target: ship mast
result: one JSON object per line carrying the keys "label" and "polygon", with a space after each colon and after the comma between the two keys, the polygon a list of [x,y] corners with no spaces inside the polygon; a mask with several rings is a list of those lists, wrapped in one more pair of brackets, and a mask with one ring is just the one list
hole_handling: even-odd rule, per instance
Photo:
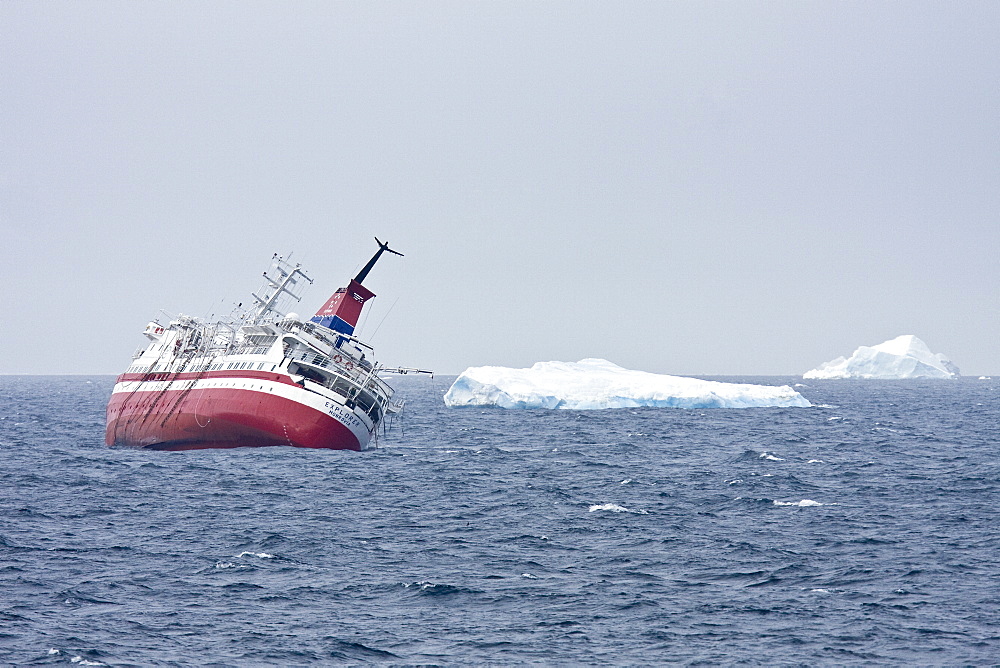
{"label": "ship mast", "polygon": [[379,246],[378,250],[355,278],[354,281],[361,285],[383,252],[387,251],[398,256],[403,256],[403,254],[389,248],[388,243],[383,243],[375,237],[375,241]]}
{"label": "ship mast", "polygon": [[300,293],[303,286],[297,285],[299,277],[311,284],[313,280],[306,275],[299,263],[293,267],[280,256],[275,253],[272,258],[274,263],[270,271],[275,275],[269,275],[264,271],[265,286],[259,291],[265,293],[263,298],[256,293],[251,293],[258,305],[249,319],[250,324],[259,324],[269,316],[275,315],[280,318],[286,315],[274,306],[282,297],[287,295],[296,301],[301,301]]}

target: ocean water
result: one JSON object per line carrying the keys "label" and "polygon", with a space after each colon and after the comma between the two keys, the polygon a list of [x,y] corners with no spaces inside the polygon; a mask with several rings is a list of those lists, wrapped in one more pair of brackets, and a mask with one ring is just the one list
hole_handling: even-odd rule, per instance
{"label": "ocean water", "polygon": [[[440,400],[452,378],[399,378],[408,408],[375,450],[363,453],[272,448],[172,453],[109,449],[103,445],[104,408],[113,377],[7,377],[0,386],[0,663],[132,666],[171,665],[490,664],[873,665],[991,665],[1000,661],[1000,403],[995,380],[879,382],[811,381],[798,389],[817,406],[808,409],[543,411],[447,409]],[[790,385],[796,378],[740,378],[735,381]]]}

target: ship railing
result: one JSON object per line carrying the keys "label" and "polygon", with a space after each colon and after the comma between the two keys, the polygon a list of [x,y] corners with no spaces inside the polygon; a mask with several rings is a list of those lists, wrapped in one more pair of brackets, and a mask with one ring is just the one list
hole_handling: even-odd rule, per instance
{"label": "ship railing", "polygon": [[201,355],[207,357],[215,357],[223,355],[264,355],[271,349],[271,345],[259,346],[244,346],[232,347],[225,345],[214,345],[203,350]]}
{"label": "ship railing", "polygon": [[233,349],[228,353],[234,355],[238,354],[259,355],[266,354],[272,346],[268,345],[263,346],[246,346]]}
{"label": "ship railing", "polygon": [[348,370],[325,355],[307,352],[301,352],[291,355],[289,359],[303,362],[309,365],[326,369],[346,379],[354,384],[374,391],[387,400],[393,392],[386,383],[372,373],[371,365],[367,364],[356,364],[353,370]]}

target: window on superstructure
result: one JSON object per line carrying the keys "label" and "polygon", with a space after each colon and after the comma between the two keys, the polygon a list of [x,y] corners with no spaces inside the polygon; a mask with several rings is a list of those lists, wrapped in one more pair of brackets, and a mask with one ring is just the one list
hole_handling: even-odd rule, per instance
{"label": "window on superstructure", "polygon": [[338,376],[335,380],[331,388],[332,389],[339,394],[346,397],[350,395],[351,385],[347,381],[342,378]]}
{"label": "window on superstructure", "polygon": [[375,400],[373,396],[366,392],[360,392],[356,398],[355,401],[357,405],[361,406],[364,411],[367,412],[375,405]]}

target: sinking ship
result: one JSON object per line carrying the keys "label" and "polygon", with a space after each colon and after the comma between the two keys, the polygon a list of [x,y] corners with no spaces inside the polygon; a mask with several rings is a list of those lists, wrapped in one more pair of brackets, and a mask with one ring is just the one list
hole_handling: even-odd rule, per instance
{"label": "sinking ship", "polygon": [[131,366],[118,377],[107,408],[106,444],[160,450],[277,446],[353,450],[364,450],[377,444],[380,426],[402,409],[402,404],[393,400],[394,389],[381,377],[387,373],[429,372],[407,368],[386,369],[373,360],[373,348],[353,335],[365,304],[376,295],[362,284],[383,253],[400,254],[376,238],[379,249],[353,280],[335,292],[312,318],[306,321],[282,309],[289,303],[301,300],[301,291],[312,282],[303,268],[275,255],[261,288],[253,294],[253,307],[211,323],[181,314],[164,326],[154,319],[144,330],[148,345],[136,351]]}

